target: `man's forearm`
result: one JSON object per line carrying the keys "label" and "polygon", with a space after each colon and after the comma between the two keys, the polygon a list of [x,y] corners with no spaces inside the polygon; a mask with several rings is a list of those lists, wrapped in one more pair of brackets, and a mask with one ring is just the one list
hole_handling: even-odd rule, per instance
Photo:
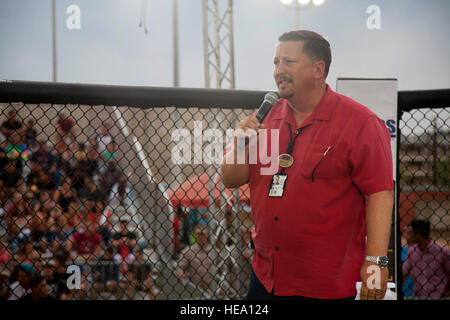
{"label": "man's forearm", "polygon": [[394,202],[393,191],[383,191],[367,196],[366,219],[366,225],[367,243],[366,254],[371,256],[386,255],[389,242],[393,207]]}
{"label": "man's forearm", "polygon": [[222,181],[226,187],[231,188],[235,188],[245,184],[249,181],[250,170],[247,159],[248,159],[248,146],[246,147],[245,154],[245,164],[238,164],[239,160],[237,155],[238,151],[241,152],[245,150],[237,150],[236,143],[232,148],[224,157],[221,167],[221,175]]}

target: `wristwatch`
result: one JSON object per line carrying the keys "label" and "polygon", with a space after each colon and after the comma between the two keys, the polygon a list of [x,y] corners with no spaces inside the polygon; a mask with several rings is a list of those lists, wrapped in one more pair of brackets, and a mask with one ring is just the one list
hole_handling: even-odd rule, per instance
{"label": "wristwatch", "polygon": [[366,256],[366,261],[372,262],[377,264],[378,265],[382,268],[384,268],[388,266],[389,264],[389,260],[387,256],[386,255],[382,255],[380,256]]}

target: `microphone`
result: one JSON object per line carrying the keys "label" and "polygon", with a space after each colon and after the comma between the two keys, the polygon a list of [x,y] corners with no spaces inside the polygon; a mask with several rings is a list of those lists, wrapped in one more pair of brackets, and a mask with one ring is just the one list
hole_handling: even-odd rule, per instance
{"label": "microphone", "polygon": [[269,112],[272,107],[276,104],[279,98],[278,94],[275,92],[270,92],[265,95],[264,100],[263,102],[259,108],[255,117],[257,118],[260,124],[261,124]]}
{"label": "microphone", "polygon": [[[255,116],[259,122],[261,124],[269,112],[272,107],[276,104],[279,99],[279,97],[278,93],[274,92],[270,92],[265,95],[263,102],[259,108],[256,115]],[[245,146],[247,146],[248,145],[250,140],[249,137],[245,137]]]}

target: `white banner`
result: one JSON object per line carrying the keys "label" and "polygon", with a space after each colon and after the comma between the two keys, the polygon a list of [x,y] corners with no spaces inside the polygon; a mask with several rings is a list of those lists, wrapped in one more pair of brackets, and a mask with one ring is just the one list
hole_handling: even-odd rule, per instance
{"label": "white banner", "polygon": [[396,141],[398,124],[397,123],[397,114],[398,110],[397,97],[397,79],[364,79],[342,78],[338,78],[337,81],[336,91],[357,101],[372,110],[376,115],[382,119],[391,135],[391,146],[393,161],[393,175],[395,181],[396,179],[396,171],[397,145]]}

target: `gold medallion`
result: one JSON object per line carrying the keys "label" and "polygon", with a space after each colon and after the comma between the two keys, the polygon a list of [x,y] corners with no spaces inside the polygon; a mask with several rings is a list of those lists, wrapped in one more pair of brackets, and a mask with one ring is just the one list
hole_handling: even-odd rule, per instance
{"label": "gold medallion", "polygon": [[292,165],[294,161],[293,157],[289,154],[286,153],[284,154],[279,155],[278,162],[279,162],[279,166],[283,168],[287,168],[291,166],[293,166]]}

